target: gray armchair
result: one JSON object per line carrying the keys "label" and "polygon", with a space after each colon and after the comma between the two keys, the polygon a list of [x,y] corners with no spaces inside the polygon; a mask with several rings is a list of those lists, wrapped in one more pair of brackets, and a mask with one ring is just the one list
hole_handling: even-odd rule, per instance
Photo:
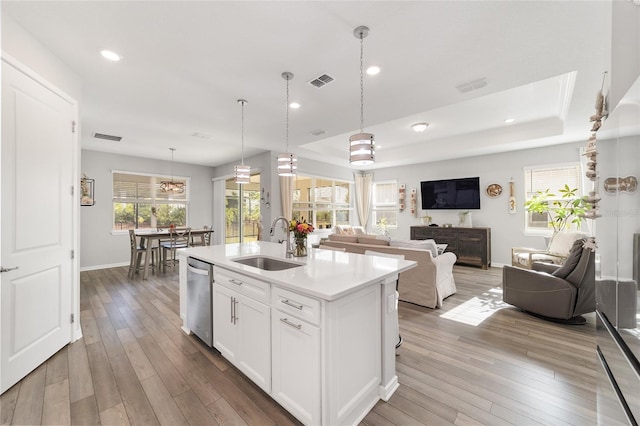
{"label": "gray armchair", "polygon": [[585,240],[580,239],[575,241],[564,264],[560,265],[537,263],[533,264],[532,270],[528,270],[505,265],[503,271],[503,300],[507,303],[516,306],[529,313],[550,320],[574,324],[583,324],[587,320],[580,315],[595,311],[595,253],[589,248],[583,248]]}

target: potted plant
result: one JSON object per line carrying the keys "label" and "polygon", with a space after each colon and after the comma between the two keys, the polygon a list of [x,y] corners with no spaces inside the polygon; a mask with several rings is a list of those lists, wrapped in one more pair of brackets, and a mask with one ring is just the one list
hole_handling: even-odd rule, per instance
{"label": "potted plant", "polygon": [[566,183],[564,187],[558,190],[561,195],[560,199],[548,189],[544,191],[539,191],[529,200],[525,204],[525,208],[532,213],[547,214],[551,217],[550,224],[555,234],[569,228],[572,224],[579,228],[587,208],[587,205],[583,198],[577,196],[578,188],[570,188]]}

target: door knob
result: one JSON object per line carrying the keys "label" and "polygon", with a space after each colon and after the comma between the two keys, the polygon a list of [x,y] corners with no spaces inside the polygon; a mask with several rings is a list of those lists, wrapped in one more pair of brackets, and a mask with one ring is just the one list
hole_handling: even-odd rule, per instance
{"label": "door knob", "polygon": [[10,268],[8,268],[0,267],[0,273],[7,272],[14,270],[20,269],[19,268],[17,265],[16,267]]}

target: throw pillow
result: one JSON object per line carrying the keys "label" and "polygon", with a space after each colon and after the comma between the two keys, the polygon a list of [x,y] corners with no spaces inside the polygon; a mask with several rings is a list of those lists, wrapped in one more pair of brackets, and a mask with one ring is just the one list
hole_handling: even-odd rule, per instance
{"label": "throw pillow", "polygon": [[554,271],[552,275],[563,279],[569,276],[569,275],[575,268],[578,264],[580,260],[583,250],[584,240],[580,239],[575,240],[569,252],[569,254],[562,266]]}
{"label": "throw pillow", "polygon": [[362,227],[358,226],[356,227],[352,227],[354,235],[358,236],[362,235],[366,235]]}
{"label": "throw pillow", "polygon": [[573,243],[578,239],[582,238],[584,234],[579,232],[567,232],[563,231],[557,233],[553,236],[548,249],[549,253],[562,256],[567,256],[571,248]]}
{"label": "throw pillow", "polygon": [[389,246],[389,242],[383,239],[380,239],[376,237],[372,236],[358,236],[357,239],[359,244],[367,244],[374,245]]}
{"label": "throw pillow", "polygon": [[352,243],[356,243],[358,242],[358,238],[357,236],[347,235],[342,235],[330,234],[329,236],[329,240],[332,241],[341,242]]}

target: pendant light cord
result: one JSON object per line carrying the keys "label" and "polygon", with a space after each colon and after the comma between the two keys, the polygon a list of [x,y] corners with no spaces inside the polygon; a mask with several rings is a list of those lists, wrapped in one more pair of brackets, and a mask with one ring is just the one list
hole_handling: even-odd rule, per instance
{"label": "pendant light cord", "polygon": [[242,100],[240,101],[241,105],[241,164],[244,165],[244,106],[245,102],[246,101]]}
{"label": "pendant light cord", "polygon": [[286,80],[286,102],[285,106],[286,112],[286,148],[285,152],[289,152],[288,146],[289,140],[289,81],[290,79],[287,75]]}
{"label": "pendant light cord", "polygon": [[175,148],[170,148],[172,156],[171,165],[171,181],[173,184],[174,180],[174,154]]}
{"label": "pendant light cord", "polygon": [[364,76],[363,71],[363,40],[364,36],[362,31],[360,34],[360,93],[360,133],[363,133],[364,111],[364,87],[363,80]]}

